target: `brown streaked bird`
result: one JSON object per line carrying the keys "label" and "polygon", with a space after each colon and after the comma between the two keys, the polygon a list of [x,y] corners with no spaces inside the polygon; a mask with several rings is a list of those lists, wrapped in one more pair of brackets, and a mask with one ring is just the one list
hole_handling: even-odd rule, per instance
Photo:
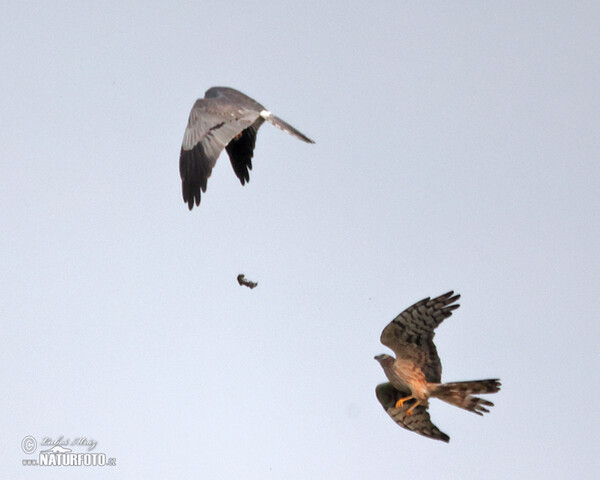
{"label": "brown streaked bird", "polygon": [[180,174],[182,182],[182,192],[184,201],[191,211],[194,205],[199,206],[202,192],[206,191],[207,181],[222,150],[226,149],[235,173],[242,185],[249,181],[249,172],[252,168],[252,159],[258,130],[265,120],[289,134],[309,143],[315,142],[278,117],[274,115],[262,105],[246,95],[234,89],[226,87],[213,87],[205,92],[205,97],[197,100],[190,113],[187,127],[184,134],[180,156]]}
{"label": "brown streaked bird", "polygon": [[433,341],[435,330],[442,321],[450,316],[460,305],[455,303],[460,297],[451,291],[434,299],[426,298],[408,308],[396,317],[381,333],[381,343],[394,351],[396,358],[384,354],[374,357],[379,361],[390,383],[379,385],[376,390],[377,398],[390,416],[403,427],[425,436],[448,442],[450,438],[438,429],[431,421],[427,410],[429,397],[438,398],[448,403],[480,415],[489,410],[493,403],[472,395],[497,393],[501,385],[499,379],[493,379],[447,383],[441,383],[442,366]]}

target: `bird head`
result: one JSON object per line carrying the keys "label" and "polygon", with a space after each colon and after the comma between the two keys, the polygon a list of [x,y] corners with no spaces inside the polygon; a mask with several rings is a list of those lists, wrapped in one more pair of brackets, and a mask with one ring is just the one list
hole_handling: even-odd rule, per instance
{"label": "bird head", "polygon": [[385,354],[381,354],[374,357],[374,359],[378,361],[382,366],[385,364],[393,363],[394,359],[389,355]]}

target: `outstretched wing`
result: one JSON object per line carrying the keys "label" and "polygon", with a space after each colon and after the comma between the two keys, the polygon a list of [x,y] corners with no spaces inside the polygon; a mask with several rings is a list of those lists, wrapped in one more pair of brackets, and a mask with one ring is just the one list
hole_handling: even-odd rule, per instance
{"label": "outstretched wing", "polygon": [[396,408],[395,405],[398,399],[411,395],[409,391],[401,391],[397,389],[390,383],[384,383],[376,386],[376,395],[378,400],[389,415],[397,424],[404,428],[429,438],[449,442],[449,436],[442,432],[431,421],[427,407],[420,405],[413,409],[412,415],[407,415],[407,412],[414,400],[405,403],[402,408]]}
{"label": "outstretched wing", "polygon": [[458,308],[460,304],[454,304],[460,297],[451,291],[434,299],[428,298],[421,300],[405,310],[386,326],[381,335],[380,342],[394,351],[398,359],[406,358],[414,362],[422,368],[428,382],[440,383],[442,369],[440,360],[433,340],[435,328],[446,318],[452,315],[452,311]]}
{"label": "outstretched wing", "polygon": [[183,198],[191,210],[194,204],[199,205],[201,192],[206,191],[207,183],[217,159],[221,152],[236,136],[255,123],[259,117],[260,109],[237,102],[223,95],[212,98],[198,99],[192,108],[184,135],[180,156],[180,170]]}
{"label": "outstretched wing", "polygon": [[259,117],[251,126],[242,131],[240,135],[234,137],[226,147],[234,172],[240,181],[242,185],[249,181],[249,172],[252,168],[252,161],[256,140],[257,131],[264,122],[263,118]]}

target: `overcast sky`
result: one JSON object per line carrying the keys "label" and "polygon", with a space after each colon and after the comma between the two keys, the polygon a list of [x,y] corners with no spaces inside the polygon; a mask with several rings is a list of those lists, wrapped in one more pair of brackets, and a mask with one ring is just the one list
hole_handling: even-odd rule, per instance
{"label": "overcast sky", "polygon": [[[1,298],[3,407],[0,414],[0,477],[13,479],[130,478],[158,479],[457,478],[469,479],[592,478],[599,468],[598,292],[600,285],[600,141],[600,15],[598,2],[354,2],[119,2],[3,2],[0,20],[0,110]],[[503,391],[487,398],[497,405],[483,418],[433,399],[430,410],[434,423],[452,438],[448,445],[402,430],[387,416],[375,398],[375,386],[386,379],[373,355],[390,352],[378,342],[381,330],[401,311],[420,299],[450,290],[461,293],[461,308],[438,328],[436,341],[447,381],[501,377]],[[259,132],[250,183],[242,188],[224,153],[217,163],[200,207],[190,212],[180,196],[179,151],[190,108],[214,84],[242,90],[317,142],[309,146],[267,124]],[[37,458],[44,437],[61,437],[97,441],[94,451],[117,459],[113,467],[25,467],[21,460]],[[37,439],[37,450],[29,456],[20,447],[26,435]],[[236,284],[239,272],[260,284],[253,291]]]}

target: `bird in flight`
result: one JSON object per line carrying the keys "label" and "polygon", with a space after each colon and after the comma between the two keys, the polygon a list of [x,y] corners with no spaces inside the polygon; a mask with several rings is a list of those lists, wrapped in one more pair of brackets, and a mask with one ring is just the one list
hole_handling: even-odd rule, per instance
{"label": "bird in flight", "polygon": [[259,284],[256,282],[254,282],[247,279],[246,278],[244,274],[240,274],[237,276],[237,280],[240,286],[245,286],[249,288],[250,289],[254,289]]}
{"label": "bird in flight", "polygon": [[376,387],[376,396],[388,414],[400,425],[405,428],[430,438],[448,442],[450,437],[438,429],[431,421],[428,410],[428,399],[432,397],[480,415],[489,410],[493,403],[472,395],[479,394],[489,394],[498,392],[501,385],[499,379],[493,379],[447,383],[441,383],[442,365],[433,341],[435,330],[444,319],[448,318],[459,305],[454,303],[461,297],[452,291],[433,299],[426,298],[408,308],[397,316],[391,323],[386,326],[381,335],[381,343],[394,351],[396,358],[383,354],[375,357],[382,367],[389,381]]}
{"label": "bird in flight", "polygon": [[205,92],[205,97],[197,100],[190,113],[187,127],[184,134],[180,156],[180,174],[182,182],[183,199],[191,211],[194,205],[199,206],[202,192],[206,191],[207,181],[222,150],[226,149],[234,171],[243,186],[249,179],[249,171],[252,167],[252,159],[258,130],[265,120],[289,134],[309,143],[315,142],[278,117],[274,115],[262,105],[239,91],[226,87],[213,87]]}

